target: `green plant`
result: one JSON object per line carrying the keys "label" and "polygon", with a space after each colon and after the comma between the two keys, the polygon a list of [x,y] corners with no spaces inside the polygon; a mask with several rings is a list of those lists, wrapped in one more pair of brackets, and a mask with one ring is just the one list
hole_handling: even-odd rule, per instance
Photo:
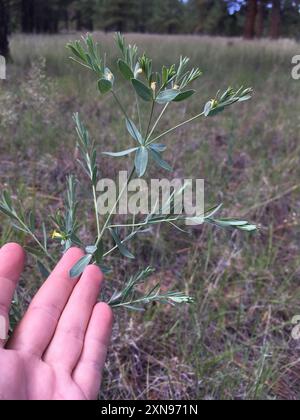
{"label": "green plant", "polygon": [[[98,88],[101,95],[111,94],[122,113],[128,133],[134,143],[131,148],[124,151],[112,152],[103,152],[104,156],[118,158],[135,155],[128,182],[136,175],[142,178],[146,173],[151,161],[160,168],[169,172],[173,170],[162,156],[168,147],[158,142],[176,130],[202,117],[213,116],[225,110],[228,106],[250,99],[253,90],[241,88],[237,90],[230,88],[223,94],[218,93],[216,98],[207,102],[202,112],[191,118],[159,134],[158,127],[170,104],[188,100],[196,92],[189,86],[201,76],[199,68],[189,69],[189,59],[181,57],[178,65],[164,66],[160,72],[154,72],[152,60],[144,54],[139,58],[137,46],[126,45],[124,37],[117,33],[116,40],[121,56],[117,63],[120,74],[131,87],[133,100],[136,104],[138,119],[136,124],[128,114],[116,91],[116,77],[107,66],[105,56],[101,56],[98,46],[90,35],[83,38],[83,42],[77,41],[67,44],[73,55],[72,59],[94,73]],[[83,244],[78,234],[79,226],[77,215],[78,203],[76,193],[78,181],[71,175],[67,181],[67,191],[64,210],[51,217],[55,229],[52,235],[52,240],[59,240],[63,252],[75,245],[85,249],[85,255],[72,269],[69,275],[73,278],[80,276],[88,264],[98,264],[103,271],[107,271],[106,258],[114,252],[118,250],[123,257],[131,259],[135,258],[127,246],[130,241],[153,225],[167,223],[177,228],[191,217],[176,214],[172,211],[166,215],[164,210],[168,204],[171,209],[175,198],[174,193],[167,203],[162,203],[157,213],[152,212],[143,219],[119,224],[113,222],[114,212],[125,190],[120,190],[118,198],[104,221],[100,220],[98,212],[96,188],[99,175],[97,163],[97,149],[87,129],[78,114],[74,114],[74,121],[78,137],[78,146],[81,158],[77,161],[89,179],[97,229],[97,236],[91,245]],[[55,261],[49,249],[49,241],[45,223],[42,224],[42,234],[36,232],[36,222],[33,212],[26,213],[20,206],[16,206],[8,192],[4,191],[0,203],[0,210],[10,218],[14,228],[31,237],[36,246],[27,248],[30,253],[34,255],[43,276],[47,276]],[[144,294],[140,292],[140,287],[153,272],[150,267],[130,277],[122,290],[114,294],[109,303],[113,307],[122,307],[139,310],[144,305],[155,301],[170,304],[191,303],[194,299],[181,293],[173,292],[161,293],[159,284]],[[204,214],[200,221],[220,227],[248,232],[256,231],[257,227],[243,220],[219,219],[215,217],[222,206],[217,206]],[[146,119],[141,115],[140,100],[148,104],[148,115]],[[111,249],[106,249],[106,235],[110,235],[115,244]],[[127,233],[121,238],[120,227]],[[155,120],[156,108],[160,109]]]}

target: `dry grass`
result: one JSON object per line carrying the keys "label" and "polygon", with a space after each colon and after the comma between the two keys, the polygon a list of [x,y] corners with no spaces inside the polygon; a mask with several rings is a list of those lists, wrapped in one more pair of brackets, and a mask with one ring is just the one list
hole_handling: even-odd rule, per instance
{"label": "dry grass", "polygon": [[[143,266],[151,263],[158,267],[157,275],[166,286],[183,289],[197,297],[195,306],[175,311],[161,307],[152,307],[145,315],[118,312],[101,398],[136,399],[298,399],[300,395],[299,376],[299,344],[291,339],[291,318],[300,312],[299,197],[299,98],[297,82],[291,79],[291,58],[299,48],[299,44],[286,40],[275,43],[268,41],[254,42],[202,37],[166,37],[130,35],[132,39],[154,56],[157,64],[165,60],[170,63],[181,53],[188,55],[204,69],[204,75],[200,82],[200,92],[189,107],[175,106],[164,124],[168,128],[171,120],[181,121],[185,115],[192,115],[220,88],[242,83],[253,86],[256,92],[254,100],[213,120],[202,121],[168,140],[173,146],[168,155],[179,176],[205,177],[207,185],[207,205],[224,200],[228,214],[245,217],[261,224],[261,233],[255,237],[225,233],[205,227],[184,236],[166,228],[136,246],[137,261]],[[16,37],[12,40],[13,62],[8,68],[9,79],[0,94],[0,123],[1,131],[0,186],[8,185],[15,191],[20,190],[26,206],[34,205],[39,218],[60,206],[65,176],[74,168],[73,155],[75,138],[71,116],[74,111],[81,111],[98,143],[99,150],[117,148],[124,140],[125,130],[111,114],[112,102],[99,99],[89,76],[68,62],[64,45],[73,35],[50,37]],[[19,291],[21,312],[25,307],[40,281],[28,273]],[[108,283],[108,288],[120,284],[131,267],[113,257],[114,275]],[[1,217],[1,242],[16,238]],[[106,177],[115,173],[110,161],[102,160],[100,164],[102,174]],[[91,218],[87,196],[81,196],[84,218]],[[111,35],[98,34],[107,51],[112,47]],[[31,66],[39,55],[46,58],[45,76],[41,70],[42,64]],[[121,89],[120,93],[126,104],[127,94]],[[90,232],[83,231],[87,238]]]}

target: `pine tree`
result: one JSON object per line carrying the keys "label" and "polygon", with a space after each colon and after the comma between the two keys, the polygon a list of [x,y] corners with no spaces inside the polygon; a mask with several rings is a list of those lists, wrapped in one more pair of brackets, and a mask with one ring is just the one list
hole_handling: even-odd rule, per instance
{"label": "pine tree", "polygon": [[229,17],[228,10],[228,6],[225,1],[213,0],[192,0],[189,7],[190,21],[193,22],[193,30],[195,33],[210,34],[208,35],[224,34],[227,30],[229,26],[227,23],[234,20]]}
{"label": "pine tree", "polygon": [[211,1],[207,12],[207,16],[204,25],[204,33],[211,35],[217,35],[217,34],[221,35],[225,34],[226,22],[228,18],[228,11],[225,2],[221,1]]}
{"label": "pine tree", "polygon": [[284,5],[282,9],[282,17],[281,32],[284,37],[294,37],[298,39],[300,38],[299,30],[300,24],[300,13],[297,12],[300,8],[300,0],[285,0]]}
{"label": "pine tree", "polygon": [[105,0],[104,5],[104,29],[107,31],[112,31],[127,32],[134,29],[137,20],[138,12],[135,0]]}
{"label": "pine tree", "polygon": [[281,1],[279,0],[273,0],[272,3],[271,21],[270,30],[270,37],[273,39],[278,39],[280,34],[281,20]]}
{"label": "pine tree", "polygon": [[99,8],[99,3],[95,0],[77,0],[73,2],[74,14],[74,19],[76,24],[76,28],[78,31],[85,30],[94,31],[94,21],[97,5]]}
{"label": "pine tree", "polygon": [[253,39],[255,35],[255,26],[257,14],[257,0],[248,0],[247,3],[247,9],[245,25],[244,33],[244,37],[247,39]]}
{"label": "pine tree", "polygon": [[151,23],[153,20],[155,5],[153,0],[138,0],[136,1],[137,13],[137,17],[134,30],[138,32],[144,33],[152,31],[151,30]]}
{"label": "pine tree", "polygon": [[165,33],[172,34],[184,31],[184,7],[183,3],[179,0],[164,0],[163,2],[160,0],[153,0],[153,17],[150,24],[152,31],[158,33]]}
{"label": "pine tree", "polygon": [[257,38],[261,38],[263,36],[264,30],[265,19],[266,11],[266,4],[267,6],[266,0],[258,0],[257,13],[257,18],[255,28],[255,34]]}
{"label": "pine tree", "polygon": [[[126,32],[131,31],[139,32],[174,33],[198,33],[211,35],[240,36],[243,31],[246,38],[251,39],[255,36],[259,38],[268,33],[270,37],[277,39],[279,35],[299,37],[300,13],[299,14],[300,0],[136,0],[0,0],[0,36],[1,52],[7,54],[8,46],[8,30],[20,30],[26,33],[55,33],[62,29],[70,30],[75,28],[79,31],[90,31],[97,29]],[[230,14],[228,10],[237,12]],[[270,22],[267,28],[266,22]]]}

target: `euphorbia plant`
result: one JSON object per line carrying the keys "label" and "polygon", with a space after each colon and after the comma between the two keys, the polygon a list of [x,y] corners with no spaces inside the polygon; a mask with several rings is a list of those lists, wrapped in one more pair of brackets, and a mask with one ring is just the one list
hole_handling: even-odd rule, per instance
{"label": "euphorbia plant", "polygon": [[[154,72],[152,60],[145,55],[139,56],[136,45],[127,45],[122,34],[117,34],[116,41],[121,56],[117,62],[118,74],[131,86],[132,102],[136,108],[137,121],[128,113],[116,91],[117,77],[107,66],[105,57],[100,54],[98,46],[89,34],[83,40],[69,43],[68,47],[72,54],[72,59],[94,73],[96,85],[101,95],[112,95],[122,114],[122,122],[127,127],[129,145],[127,150],[113,152],[103,151],[103,158],[113,158],[132,157],[132,168],[128,180],[128,184],[134,176],[143,177],[152,163],[165,171],[172,172],[172,168],[162,156],[168,147],[160,141],[185,125],[190,124],[200,118],[214,116],[233,104],[245,101],[251,98],[252,90],[241,88],[237,90],[230,88],[205,104],[202,112],[163,132],[159,132],[159,124],[172,104],[189,100],[196,92],[190,87],[202,74],[198,68],[189,69],[189,58],[180,57],[179,65],[163,66],[160,72]],[[170,213],[165,215],[164,208],[175,198],[171,196],[168,203],[161,203],[159,211],[121,225],[114,222],[114,213],[122,197],[124,190],[119,191],[119,195],[113,207],[105,217],[100,217],[97,205],[97,186],[99,175],[97,163],[97,148],[79,114],[74,114],[74,121],[78,137],[78,146],[81,156],[78,161],[90,183],[91,199],[93,203],[97,232],[93,244],[84,244],[79,235],[79,225],[77,216],[78,202],[76,191],[80,185],[73,175],[68,178],[65,205],[64,210],[50,217],[55,229],[51,236],[52,240],[59,240],[64,252],[74,245],[84,247],[86,254],[73,268],[70,273],[71,279],[80,276],[88,264],[98,264],[103,271],[107,270],[106,258],[115,252],[119,252],[124,258],[135,259],[128,247],[129,242],[155,225],[167,223],[176,227],[187,220],[187,216]],[[37,233],[36,221],[33,212],[28,213],[16,208],[9,193],[4,190],[0,204],[0,210],[11,219],[13,227],[31,237],[35,246],[28,249],[35,257],[41,272],[46,277],[55,261],[49,246],[49,235],[46,230],[46,224],[42,223],[41,232]],[[146,303],[157,302],[172,304],[191,303],[194,299],[179,292],[172,292],[161,293],[159,284],[143,294],[140,287],[154,271],[148,267],[131,276],[122,290],[114,293],[109,302],[112,307],[124,307],[132,309],[141,309]],[[242,220],[221,219],[215,218],[221,207],[220,204],[203,215],[200,221],[223,228],[252,232],[256,230],[256,226]],[[148,105],[148,115],[142,114],[140,108],[141,101]],[[111,249],[106,246],[112,241],[107,241],[108,235],[113,239],[115,245]],[[119,233],[122,226],[123,236]]]}

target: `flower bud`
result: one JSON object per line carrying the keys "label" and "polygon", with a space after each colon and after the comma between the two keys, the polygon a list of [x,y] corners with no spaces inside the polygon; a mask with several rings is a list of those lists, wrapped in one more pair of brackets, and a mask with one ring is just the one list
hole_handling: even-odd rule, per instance
{"label": "flower bud", "polygon": [[156,82],[152,82],[151,84],[151,88],[154,93],[156,90],[157,83]]}

